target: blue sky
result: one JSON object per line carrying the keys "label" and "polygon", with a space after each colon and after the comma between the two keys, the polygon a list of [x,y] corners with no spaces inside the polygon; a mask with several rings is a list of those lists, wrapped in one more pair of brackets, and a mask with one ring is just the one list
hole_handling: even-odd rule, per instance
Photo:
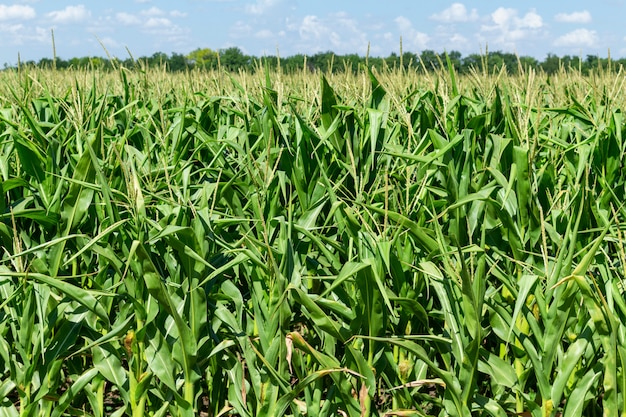
{"label": "blue sky", "polygon": [[22,60],[34,60],[52,56],[51,30],[54,31],[57,56],[66,59],[85,56],[106,56],[102,44],[113,57],[128,58],[127,48],[134,57],[150,55],[158,51],[168,53],[187,53],[198,47],[216,49],[238,46],[246,53],[258,56],[279,52],[281,56],[331,51],[341,54],[354,53],[365,55],[369,42],[371,56],[385,56],[398,51],[401,37],[404,50],[418,53],[427,48],[438,52],[456,50],[465,55],[486,49],[511,52],[543,59],[547,53],[578,55],[596,54],[606,56],[609,48],[613,57],[626,57],[626,0],[571,1],[565,2],[529,0],[519,1],[489,0],[469,2],[400,0],[363,0],[359,1],[301,0],[136,0],[114,1],[23,0],[0,3],[0,63],[16,64],[19,53]]}

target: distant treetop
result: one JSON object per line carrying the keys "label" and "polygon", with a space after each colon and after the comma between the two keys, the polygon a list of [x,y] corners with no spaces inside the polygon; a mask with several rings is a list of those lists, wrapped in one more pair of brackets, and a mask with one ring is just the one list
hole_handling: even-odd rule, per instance
{"label": "distant treetop", "polygon": [[[529,56],[519,56],[512,53],[497,51],[485,54],[470,54],[464,57],[459,51],[439,52],[424,50],[419,53],[405,52],[400,55],[392,52],[388,57],[361,56],[357,54],[338,55],[331,51],[321,52],[311,55],[298,54],[286,57],[267,56],[257,57],[245,54],[237,46],[224,49],[197,48],[186,55],[174,52],[170,54],[157,52],[150,56],[143,56],[136,59],[130,58],[123,60],[98,57],[76,57],[66,60],[58,57],[55,59],[43,58],[38,61],[21,62],[17,65],[62,69],[69,68],[85,68],[112,69],[120,66],[129,67],[164,67],[168,70],[174,72],[198,69],[202,70],[255,71],[260,68],[280,69],[289,72],[306,70],[310,71],[333,72],[358,71],[360,66],[374,67],[379,69],[391,68],[421,71],[432,71],[447,65],[448,60],[458,73],[469,73],[472,68],[480,70],[498,71],[505,67],[508,73],[515,74],[523,68],[532,68],[552,74],[562,69],[573,69],[586,74],[593,69],[617,69],[626,64],[626,58],[615,60],[588,54],[585,58],[567,55],[560,57],[550,53],[541,61]],[[5,64],[5,70],[18,67]]]}

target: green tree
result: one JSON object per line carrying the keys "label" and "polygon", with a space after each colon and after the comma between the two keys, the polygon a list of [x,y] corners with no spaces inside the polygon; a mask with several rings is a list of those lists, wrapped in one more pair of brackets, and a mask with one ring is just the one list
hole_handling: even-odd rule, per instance
{"label": "green tree", "polygon": [[218,66],[218,52],[213,50],[209,48],[198,48],[191,52],[186,56],[188,63],[196,68],[209,69],[216,69]]}
{"label": "green tree", "polygon": [[519,62],[521,66],[525,71],[529,68],[537,68],[539,65],[538,60],[534,58],[529,56],[523,56],[519,57]]}
{"label": "green tree", "polygon": [[149,66],[159,66],[166,65],[169,59],[168,55],[166,53],[160,52],[155,52],[153,55],[147,58],[144,58],[146,62]]}
{"label": "green tree", "polygon": [[231,47],[229,48],[220,50],[220,61],[222,66],[228,70],[235,71],[241,69],[249,69],[251,62],[251,57],[244,54],[239,48],[235,47]]}
{"label": "green tree", "polygon": [[601,65],[601,61],[599,57],[596,55],[592,55],[588,54],[586,58],[584,63],[588,70],[598,69]]}
{"label": "green tree", "polygon": [[541,68],[548,74],[553,74],[559,71],[559,70],[561,66],[561,59],[557,56],[553,54],[549,53],[546,58],[541,65]]}
{"label": "green tree", "polygon": [[[438,54],[432,50],[425,50],[420,54],[419,59],[423,66],[427,71],[431,71],[440,67],[440,58]],[[405,60],[406,54],[403,54],[403,61]],[[403,62],[403,64],[408,66],[408,62]]]}
{"label": "green tree", "polygon": [[175,53],[172,53],[171,57],[169,59],[168,63],[170,71],[172,71],[177,72],[186,70],[188,68],[187,61],[184,55]]}
{"label": "green tree", "polygon": [[400,63],[399,57],[395,52],[391,52],[391,54],[386,58],[385,59],[386,65],[390,68],[395,68],[399,66],[399,61]]}
{"label": "green tree", "polygon": [[356,73],[359,71],[361,61],[362,63],[365,60],[357,54],[348,54],[340,57],[337,57],[339,61],[343,63],[343,68],[342,68],[345,72],[349,72]]}
{"label": "green tree", "polygon": [[461,67],[462,54],[458,51],[453,50],[447,53],[449,61],[455,69],[456,71],[460,71]]}
{"label": "green tree", "polygon": [[[335,55],[331,50],[326,52],[319,52],[309,58],[307,62],[311,64],[314,68],[318,69],[323,72],[327,72],[331,69],[331,62],[333,67],[335,66]],[[337,68],[332,68],[334,70]]]}
{"label": "green tree", "polygon": [[289,72],[301,71],[303,69],[305,61],[305,56],[302,54],[297,54],[292,56],[284,58],[281,58],[281,67],[284,71]]}
{"label": "green tree", "polygon": [[462,59],[462,72],[467,73],[472,69],[477,70],[483,70],[483,62],[481,54],[471,54],[466,57]]}

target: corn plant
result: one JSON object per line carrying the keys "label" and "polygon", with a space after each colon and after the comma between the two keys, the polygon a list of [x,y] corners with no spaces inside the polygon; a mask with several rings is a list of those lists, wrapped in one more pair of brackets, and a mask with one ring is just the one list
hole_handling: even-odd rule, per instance
{"label": "corn plant", "polygon": [[179,75],[141,67],[110,72],[25,70],[2,72],[0,98],[0,416],[128,415],[185,416],[440,416],[505,415],[560,416],[626,415],[626,306],[623,295],[625,193],[622,84],[610,73],[581,74],[563,71],[550,77],[529,70],[517,76],[478,70],[459,78],[452,69],[423,75],[406,71],[364,69],[344,74],[274,73],[259,67],[256,73],[191,72]]}

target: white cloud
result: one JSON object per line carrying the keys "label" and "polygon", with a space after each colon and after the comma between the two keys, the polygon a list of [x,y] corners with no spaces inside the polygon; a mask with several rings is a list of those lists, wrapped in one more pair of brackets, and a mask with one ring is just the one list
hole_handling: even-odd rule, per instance
{"label": "white cloud", "polygon": [[473,9],[469,12],[463,3],[454,3],[448,8],[443,10],[442,12],[431,15],[429,19],[447,23],[462,22],[474,21],[478,19],[478,14],[476,9]]}
{"label": "white cloud", "polygon": [[264,30],[257,31],[254,35],[255,38],[262,39],[269,39],[274,37],[274,35],[271,30],[266,29],[262,29]]}
{"label": "white cloud", "polygon": [[140,19],[134,15],[124,12],[118,12],[120,13],[116,13],[115,17],[116,21],[124,25],[137,25],[141,23]]}
{"label": "white cloud", "polygon": [[14,5],[8,6],[0,4],[0,21],[16,19],[22,20],[27,19],[31,19],[35,17],[36,13],[33,7],[29,6],[18,5]]}
{"label": "white cloud", "polygon": [[27,43],[34,42],[44,44],[50,44],[50,30],[38,27],[33,28],[25,26],[22,24],[8,24],[0,23],[0,33],[6,42],[15,45],[21,45]]}
{"label": "white cloud", "polygon": [[521,17],[516,9],[500,7],[491,14],[492,25],[482,25],[479,38],[483,41],[507,48],[514,49],[519,42],[538,36],[544,27],[543,19],[535,10],[531,10]]}
{"label": "white cloud", "polygon": [[491,18],[496,27],[487,27],[490,29],[499,29],[503,30],[516,29],[537,29],[543,27],[543,21],[542,17],[532,10],[520,18],[516,9],[500,7],[491,14]]}
{"label": "white cloud", "polygon": [[320,20],[317,16],[313,15],[308,15],[303,18],[299,31],[300,36],[308,40],[310,37],[319,38],[326,28],[321,24]]}
{"label": "white cloud", "polygon": [[24,28],[24,24],[0,24],[0,32],[14,33],[18,33],[20,31]]}
{"label": "white cloud", "polygon": [[178,18],[186,17],[187,15],[187,13],[176,10],[173,10],[169,12],[169,13],[171,17]]}
{"label": "white cloud", "polygon": [[588,23],[592,21],[591,13],[586,10],[582,11],[569,13],[560,13],[555,16],[555,20],[558,22],[569,23]]}
{"label": "white cloud", "polygon": [[454,45],[453,49],[458,50],[467,48],[469,44],[469,40],[464,36],[460,34],[456,33],[449,38],[450,45]]}
{"label": "white cloud", "polygon": [[171,11],[167,13],[164,11],[156,7],[152,7],[141,11],[136,15],[124,12],[119,12],[115,14],[115,18],[116,22],[126,26],[135,25],[141,25],[145,28],[151,29],[161,27],[170,27],[174,24],[166,17],[166,13],[173,18],[181,18],[187,16],[187,13],[176,10]]}
{"label": "white cloud", "polygon": [[145,16],[161,16],[165,14],[165,12],[157,7],[151,7],[151,8],[143,10],[140,13]]}
{"label": "white cloud", "polygon": [[[127,26],[137,26],[141,33],[150,35],[153,39],[153,43],[152,47],[158,49],[163,47],[164,45],[189,48],[190,35],[191,31],[189,28],[184,28],[174,23],[170,18],[178,18],[185,17],[187,14],[176,10],[166,12],[156,7],[142,10],[137,14],[122,12],[116,13],[114,18],[115,23]],[[107,25],[98,31],[98,33],[105,32]],[[115,26],[109,23],[108,27]]]}
{"label": "white cloud", "polygon": [[590,30],[582,28],[567,33],[559,37],[552,43],[556,46],[569,47],[595,47],[597,43],[598,39],[597,34],[595,30]]}
{"label": "white cloud", "polygon": [[84,5],[78,5],[76,6],[68,6],[62,10],[53,11],[47,14],[47,17],[51,19],[55,23],[64,23],[79,22],[87,19],[91,16],[91,12],[86,9]]}
{"label": "white cloud", "polygon": [[147,29],[159,29],[168,28],[172,26],[172,22],[168,19],[167,18],[155,17],[151,17],[144,23],[144,27]]}
{"label": "white cloud", "polygon": [[507,27],[510,23],[517,15],[517,10],[509,8],[500,7],[491,14],[491,20],[495,23],[497,27]]}
{"label": "white cloud", "polygon": [[[329,15],[331,26],[341,31],[344,35],[340,37],[345,39],[353,48],[350,52],[356,52],[357,50],[361,50],[366,46],[368,41],[366,33],[361,28],[358,21],[352,18],[345,12],[341,12]],[[339,43],[344,44],[343,39]]]}
{"label": "white cloud", "polygon": [[524,17],[519,20],[519,26],[522,28],[538,29],[543,27],[543,21],[542,17],[533,10],[524,15]]}
{"label": "white cloud", "polygon": [[112,38],[110,37],[105,37],[99,40],[102,44],[103,45],[108,48],[117,48],[121,46],[119,43]]}
{"label": "white cloud", "polygon": [[167,18],[154,16],[146,20],[141,31],[155,37],[154,44],[155,48],[160,48],[163,42],[176,46],[184,45],[188,48],[190,30],[187,28],[183,28],[175,24]]}
{"label": "white cloud", "polygon": [[430,38],[426,33],[420,32],[415,29],[412,24],[410,20],[403,16],[398,16],[395,20],[403,40],[404,45],[405,45],[410,49],[416,49],[418,50],[427,48]]}
{"label": "white cloud", "polygon": [[395,19],[396,24],[397,24],[400,31],[406,31],[413,30],[411,21],[405,17],[401,16],[400,16]]}
{"label": "white cloud", "polygon": [[240,21],[235,22],[235,24],[231,27],[230,32],[230,36],[234,38],[243,38],[247,37],[251,34],[253,29],[251,25],[240,20]]}
{"label": "white cloud", "polygon": [[257,0],[255,3],[246,5],[244,10],[248,13],[258,15],[263,14],[271,8],[276,5],[281,1],[279,0]]}
{"label": "white cloud", "polygon": [[46,28],[36,27],[34,32],[30,31],[30,33],[27,37],[28,39],[33,40],[37,42],[43,43],[47,43],[50,41],[49,32]]}
{"label": "white cloud", "polygon": [[297,53],[313,53],[331,51],[342,54],[356,53],[363,54],[367,52],[368,42],[367,34],[357,20],[353,19],[347,13],[340,12],[336,13],[330,13],[324,16],[310,15],[305,16],[300,20],[287,19],[285,36],[290,40],[290,48]]}

